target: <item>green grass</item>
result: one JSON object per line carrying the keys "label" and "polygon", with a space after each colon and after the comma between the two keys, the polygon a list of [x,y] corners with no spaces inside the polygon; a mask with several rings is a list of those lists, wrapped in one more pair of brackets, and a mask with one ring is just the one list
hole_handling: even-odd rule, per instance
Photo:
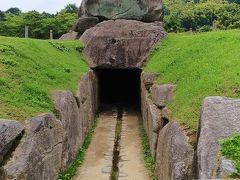
{"label": "green grass", "polygon": [[150,72],[154,72],[160,74],[156,81],[160,84],[169,83],[173,83],[177,85],[173,100],[168,104],[173,113],[173,118],[179,121],[190,132],[196,132],[200,111],[200,107],[205,96],[224,96],[238,98],[240,97],[240,30],[232,30],[230,31],[223,31],[204,33],[191,35],[187,33],[175,34],[169,34],[163,42],[154,49],[144,70]]}
{"label": "green grass", "polygon": [[50,41],[27,39],[14,38],[0,37],[0,118],[11,119],[22,121],[26,119],[37,115],[41,113],[52,112],[54,111],[54,107],[51,96],[52,91],[60,89],[71,90],[74,94],[77,89],[78,83],[82,74],[86,72],[88,68],[81,53],[83,46],[79,41]]}
{"label": "green grass", "polygon": [[95,128],[97,127],[98,117],[97,117],[92,128],[89,130],[83,144],[79,151],[79,153],[77,157],[70,167],[65,171],[61,174],[59,175],[58,179],[61,180],[69,180],[73,178],[76,174],[79,166],[80,167],[83,164],[84,160],[85,154],[91,142],[92,138],[92,137],[94,133]]}
{"label": "green grass", "polygon": [[233,178],[240,178],[240,133],[229,138],[222,140],[221,141],[221,151],[222,155],[228,159],[233,160],[234,163],[236,168],[236,173],[235,171],[232,175]]}
{"label": "green grass", "polygon": [[143,149],[144,157],[145,166],[147,169],[151,180],[156,180],[155,169],[155,162],[154,158],[151,153],[150,146],[147,134],[144,128],[143,121],[142,117],[139,114],[138,118],[139,120],[140,134],[141,136]]}

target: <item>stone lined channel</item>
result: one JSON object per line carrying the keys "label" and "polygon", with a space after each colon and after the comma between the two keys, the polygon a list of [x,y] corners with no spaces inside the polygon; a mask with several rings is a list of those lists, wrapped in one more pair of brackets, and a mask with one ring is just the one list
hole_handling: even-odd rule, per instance
{"label": "stone lined channel", "polygon": [[122,107],[119,106],[117,109],[118,113],[117,116],[117,120],[115,132],[115,140],[113,152],[112,169],[111,173],[110,180],[117,180],[119,176],[119,167],[120,153],[120,144],[122,128],[122,123],[123,111]]}
{"label": "stone lined channel", "polygon": [[144,165],[144,164],[141,140],[139,128],[138,113],[137,111],[130,108],[117,107],[110,111],[105,111],[100,114],[100,118],[91,143],[89,148],[86,153],[85,159],[83,164],[78,170],[75,180],[90,180],[94,179],[103,180],[129,180],[127,179],[148,180],[149,178],[148,173]]}
{"label": "stone lined channel", "polygon": [[79,168],[77,174],[74,178],[76,180],[91,180],[95,179],[102,180],[108,180],[111,172],[112,166],[113,149],[115,137],[115,133],[116,121],[117,114],[116,109],[111,109],[113,110],[108,110],[101,113],[98,122],[97,126],[94,133],[92,141],[87,151],[85,156],[83,165]]}
{"label": "stone lined channel", "polygon": [[133,108],[128,108],[128,110],[124,112],[122,120],[122,129],[120,145],[120,150],[119,171],[119,176],[118,180],[148,180],[150,179],[148,173],[148,172],[144,165],[144,157],[140,134],[139,121],[138,115],[139,115],[138,111],[137,111]]}

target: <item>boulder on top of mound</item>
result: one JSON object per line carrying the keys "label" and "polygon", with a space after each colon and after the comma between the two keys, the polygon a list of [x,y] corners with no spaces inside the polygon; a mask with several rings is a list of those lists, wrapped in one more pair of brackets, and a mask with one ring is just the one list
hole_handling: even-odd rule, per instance
{"label": "boulder on top of mound", "polygon": [[82,34],[88,29],[95,26],[98,22],[99,24],[99,19],[96,17],[81,17],[78,19],[77,20],[73,28],[73,30],[79,33],[80,34]]}
{"label": "boulder on top of mound", "polygon": [[226,171],[226,166],[228,169],[229,163],[225,161],[219,156],[220,152],[220,146],[219,142],[220,138],[228,137],[236,133],[240,133],[240,100],[236,99],[220,97],[206,97],[202,106],[202,107],[198,133],[197,156],[198,179],[208,179],[221,178],[222,174],[227,174],[222,171]]}
{"label": "boulder on top of mound", "polygon": [[92,28],[88,29],[81,37],[85,45],[84,52],[87,58],[88,63],[91,68],[119,68],[123,69],[130,68],[141,68],[143,65],[152,47],[166,35],[161,23],[144,23],[139,21],[131,20],[109,20],[98,24]]}
{"label": "boulder on top of mound", "polygon": [[162,0],[111,0],[113,1],[105,0],[83,0],[79,11],[79,17],[97,17],[101,20],[122,19],[126,19],[142,21],[147,22],[162,21],[163,17],[163,5]]}
{"label": "boulder on top of mound", "polygon": [[75,40],[79,39],[81,35],[77,32],[73,31],[71,31],[67,33],[62,35],[59,39],[62,40]]}

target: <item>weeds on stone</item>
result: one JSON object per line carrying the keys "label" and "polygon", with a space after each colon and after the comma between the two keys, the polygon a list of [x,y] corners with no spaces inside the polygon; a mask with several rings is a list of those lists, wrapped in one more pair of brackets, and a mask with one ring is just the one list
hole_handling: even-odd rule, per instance
{"label": "weeds on stone", "polygon": [[229,138],[220,140],[221,147],[221,151],[222,155],[228,159],[232,160],[234,163],[236,170],[231,176],[233,178],[240,178],[240,134],[236,134]]}
{"label": "weeds on stone", "polygon": [[97,125],[98,119],[98,117],[97,117],[92,128],[89,130],[87,135],[81,148],[80,147],[79,153],[76,159],[68,169],[59,175],[58,179],[61,180],[69,180],[73,178],[76,175],[78,167],[79,167],[83,164],[84,160],[85,154],[91,142],[94,131]]}
{"label": "weeds on stone", "polygon": [[141,137],[142,141],[143,150],[144,156],[145,167],[148,169],[149,175],[151,179],[152,180],[156,180],[155,169],[155,162],[154,158],[151,153],[150,148],[148,137],[144,128],[143,124],[143,120],[139,115],[140,132]]}

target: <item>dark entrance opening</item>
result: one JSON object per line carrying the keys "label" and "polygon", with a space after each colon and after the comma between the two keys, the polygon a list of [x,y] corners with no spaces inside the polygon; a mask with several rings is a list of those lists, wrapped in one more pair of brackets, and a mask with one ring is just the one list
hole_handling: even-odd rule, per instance
{"label": "dark entrance opening", "polygon": [[127,70],[117,69],[97,69],[99,70],[94,70],[97,72],[99,81],[99,96],[100,104],[103,105],[111,104],[112,105],[139,105],[140,99],[140,78],[141,70],[139,69],[131,69]]}

